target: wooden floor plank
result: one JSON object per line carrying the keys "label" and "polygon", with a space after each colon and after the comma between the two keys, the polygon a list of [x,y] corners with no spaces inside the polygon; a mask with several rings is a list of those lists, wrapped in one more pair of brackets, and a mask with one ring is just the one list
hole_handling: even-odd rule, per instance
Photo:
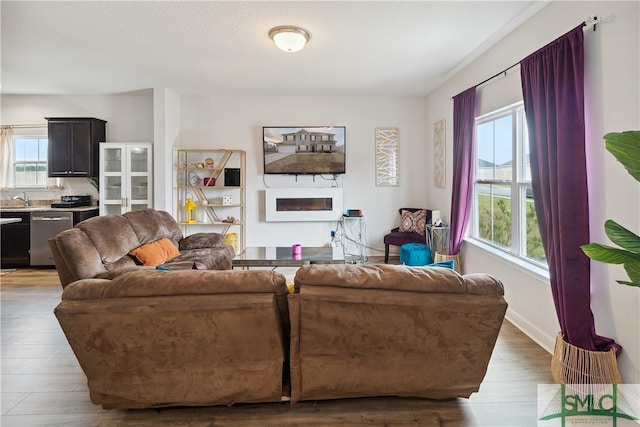
{"label": "wooden floor plank", "polygon": [[193,408],[170,408],[159,410],[104,410],[90,401],[85,378],[53,314],[53,309],[60,300],[62,290],[55,269],[20,269],[0,276],[1,298],[1,350],[0,369],[2,389],[0,403],[2,427],[76,426],[81,427],[154,427],[158,426],[185,427],[223,427],[232,426],[255,427],[279,426],[322,427],[354,426],[421,427],[507,427],[533,426],[537,424],[536,404],[537,384],[553,382],[550,372],[550,355],[507,321],[503,324],[485,379],[479,391],[469,398],[440,401],[406,398],[383,398],[326,400],[317,402],[281,403]]}

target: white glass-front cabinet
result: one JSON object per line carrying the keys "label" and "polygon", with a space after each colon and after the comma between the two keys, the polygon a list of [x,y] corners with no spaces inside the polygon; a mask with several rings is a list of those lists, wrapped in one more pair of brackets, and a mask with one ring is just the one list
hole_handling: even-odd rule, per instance
{"label": "white glass-front cabinet", "polygon": [[101,142],[100,147],[99,206],[100,215],[112,214],[117,215],[134,210],[149,208],[153,207],[152,152],[152,143],[121,143]]}
{"label": "white glass-front cabinet", "polygon": [[214,231],[225,235],[228,243],[235,248],[236,253],[241,253],[246,247],[245,225],[246,221],[245,196],[246,153],[242,150],[224,149],[179,149],[177,153],[177,219],[185,235],[198,231]]}

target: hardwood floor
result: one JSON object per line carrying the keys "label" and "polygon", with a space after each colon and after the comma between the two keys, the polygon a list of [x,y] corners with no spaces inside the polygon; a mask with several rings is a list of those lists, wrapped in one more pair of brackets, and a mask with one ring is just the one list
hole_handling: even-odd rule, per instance
{"label": "hardwood floor", "polygon": [[85,378],[53,314],[53,309],[60,300],[61,288],[54,269],[27,269],[0,276],[1,290],[1,413],[0,424],[4,427],[69,426],[132,426],[225,427],[302,426],[327,427],[343,426],[508,427],[537,426],[537,384],[553,382],[550,371],[550,355],[508,322],[504,323],[485,378],[479,392],[466,399],[439,401],[405,398],[375,398],[309,402],[302,402],[292,406],[287,403],[237,405],[232,407],[176,408],[157,410],[104,410],[90,401]]}

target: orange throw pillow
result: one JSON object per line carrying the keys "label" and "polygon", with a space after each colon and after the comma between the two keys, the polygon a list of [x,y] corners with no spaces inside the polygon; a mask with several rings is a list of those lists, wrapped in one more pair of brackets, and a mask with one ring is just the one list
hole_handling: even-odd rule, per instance
{"label": "orange throw pillow", "polygon": [[167,238],[163,238],[141,246],[129,252],[129,254],[137,258],[144,266],[157,266],[166,262],[180,255],[180,253],[172,241]]}

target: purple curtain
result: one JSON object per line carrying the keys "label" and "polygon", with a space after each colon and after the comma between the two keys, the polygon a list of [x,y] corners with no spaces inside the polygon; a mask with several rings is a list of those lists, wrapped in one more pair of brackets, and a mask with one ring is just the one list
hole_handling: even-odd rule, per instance
{"label": "purple curtain", "polygon": [[466,231],[472,208],[475,153],[474,135],[476,86],[474,86],[453,97],[454,108],[453,115],[453,176],[451,209],[449,255],[457,255]]}
{"label": "purple curtain", "polygon": [[580,250],[581,245],[589,243],[589,218],[585,145],[584,104],[584,64],[583,31],[581,25],[521,61],[521,77],[525,111],[529,133],[530,159],[533,193],[540,232],[548,263],[553,297],[558,318],[565,341],[583,349],[593,351],[603,351],[615,347],[618,351],[622,348],[611,339],[596,335],[593,315],[590,306],[590,259]]}

